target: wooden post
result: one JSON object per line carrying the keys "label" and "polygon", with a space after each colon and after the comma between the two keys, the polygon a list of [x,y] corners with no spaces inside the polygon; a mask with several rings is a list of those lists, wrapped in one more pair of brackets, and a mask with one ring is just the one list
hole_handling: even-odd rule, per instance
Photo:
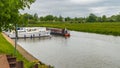
{"label": "wooden post", "polygon": [[38,68],[38,64],[35,64],[33,68]]}
{"label": "wooden post", "polygon": [[23,61],[18,61],[16,67],[17,68],[24,68],[24,64]]}

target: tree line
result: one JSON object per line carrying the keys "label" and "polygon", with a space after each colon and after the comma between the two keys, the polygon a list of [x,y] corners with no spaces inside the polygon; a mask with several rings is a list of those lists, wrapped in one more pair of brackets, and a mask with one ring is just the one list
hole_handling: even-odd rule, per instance
{"label": "tree line", "polygon": [[113,15],[109,17],[108,17],[105,15],[101,16],[97,16],[94,14],[92,13],[88,15],[90,16],[84,17],[73,17],[75,18],[67,17],[57,16],[49,15],[38,17],[38,14],[36,13],[33,15],[26,13],[22,15],[24,16],[24,18],[30,22],[28,23],[32,23],[45,22],[65,22],[78,23],[86,23],[90,22],[88,23],[97,22],[102,22],[100,23],[105,22],[120,22],[120,14]]}

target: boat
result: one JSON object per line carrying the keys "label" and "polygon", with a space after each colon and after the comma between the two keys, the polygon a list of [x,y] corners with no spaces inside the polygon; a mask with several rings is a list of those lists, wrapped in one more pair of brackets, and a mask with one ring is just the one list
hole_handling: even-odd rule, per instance
{"label": "boat", "polygon": [[60,35],[67,37],[71,36],[70,35],[70,33],[65,27],[65,29],[53,28],[47,28],[47,30],[50,30],[51,34]]}
{"label": "boat", "polygon": [[[41,37],[45,37],[50,36],[50,30],[46,30],[46,27],[18,27],[17,30],[17,38],[32,38]],[[11,38],[16,38],[16,35],[14,30],[5,32],[4,33]]]}

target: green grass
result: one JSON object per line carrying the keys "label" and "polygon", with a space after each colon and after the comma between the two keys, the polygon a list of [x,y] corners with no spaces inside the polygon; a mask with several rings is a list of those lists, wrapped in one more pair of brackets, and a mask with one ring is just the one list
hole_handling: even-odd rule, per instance
{"label": "green grass", "polygon": [[[1,33],[0,34],[0,54],[4,54],[13,55],[14,53],[14,47],[3,37]],[[27,60],[17,51],[17,60],[22,60],[24,63],[24,67],[27,68],[32,68],[30,67],[34,64],[31,62],[30,62]]]}
{"label": "green grass", "polygon": [[69,23],[63,22],[65,23],[44,23],[30,24],[27,26],[36,27],[34,26],[40,27],[38,26],[46,27],[50,27],[61,28],[65,28],[65,27],[70,30],[72,30],[86,32],[96,33],[103,34],[111,35],[120,36],[120,23],[119,22],[117,23],[109,23],[111,22],[107,23]]}

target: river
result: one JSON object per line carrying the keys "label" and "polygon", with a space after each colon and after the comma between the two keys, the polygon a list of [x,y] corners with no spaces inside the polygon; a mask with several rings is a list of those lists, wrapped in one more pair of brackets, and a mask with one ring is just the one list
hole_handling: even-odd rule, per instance
{"label": "river", "polygon": [[54,34],[51,38],[49,37],[40,38],[28,39],[19,39],[17,43],[19,44],[26,50],[31,54],[37,58],[41,61],[46,64],[52,65],[56,68],[120,68],[120,38],[119,36],[103,35],[91,33],[87,33],[81,32],[71,31],[71,36],[70,38],[66,38],[61,36],[54,36]]}

